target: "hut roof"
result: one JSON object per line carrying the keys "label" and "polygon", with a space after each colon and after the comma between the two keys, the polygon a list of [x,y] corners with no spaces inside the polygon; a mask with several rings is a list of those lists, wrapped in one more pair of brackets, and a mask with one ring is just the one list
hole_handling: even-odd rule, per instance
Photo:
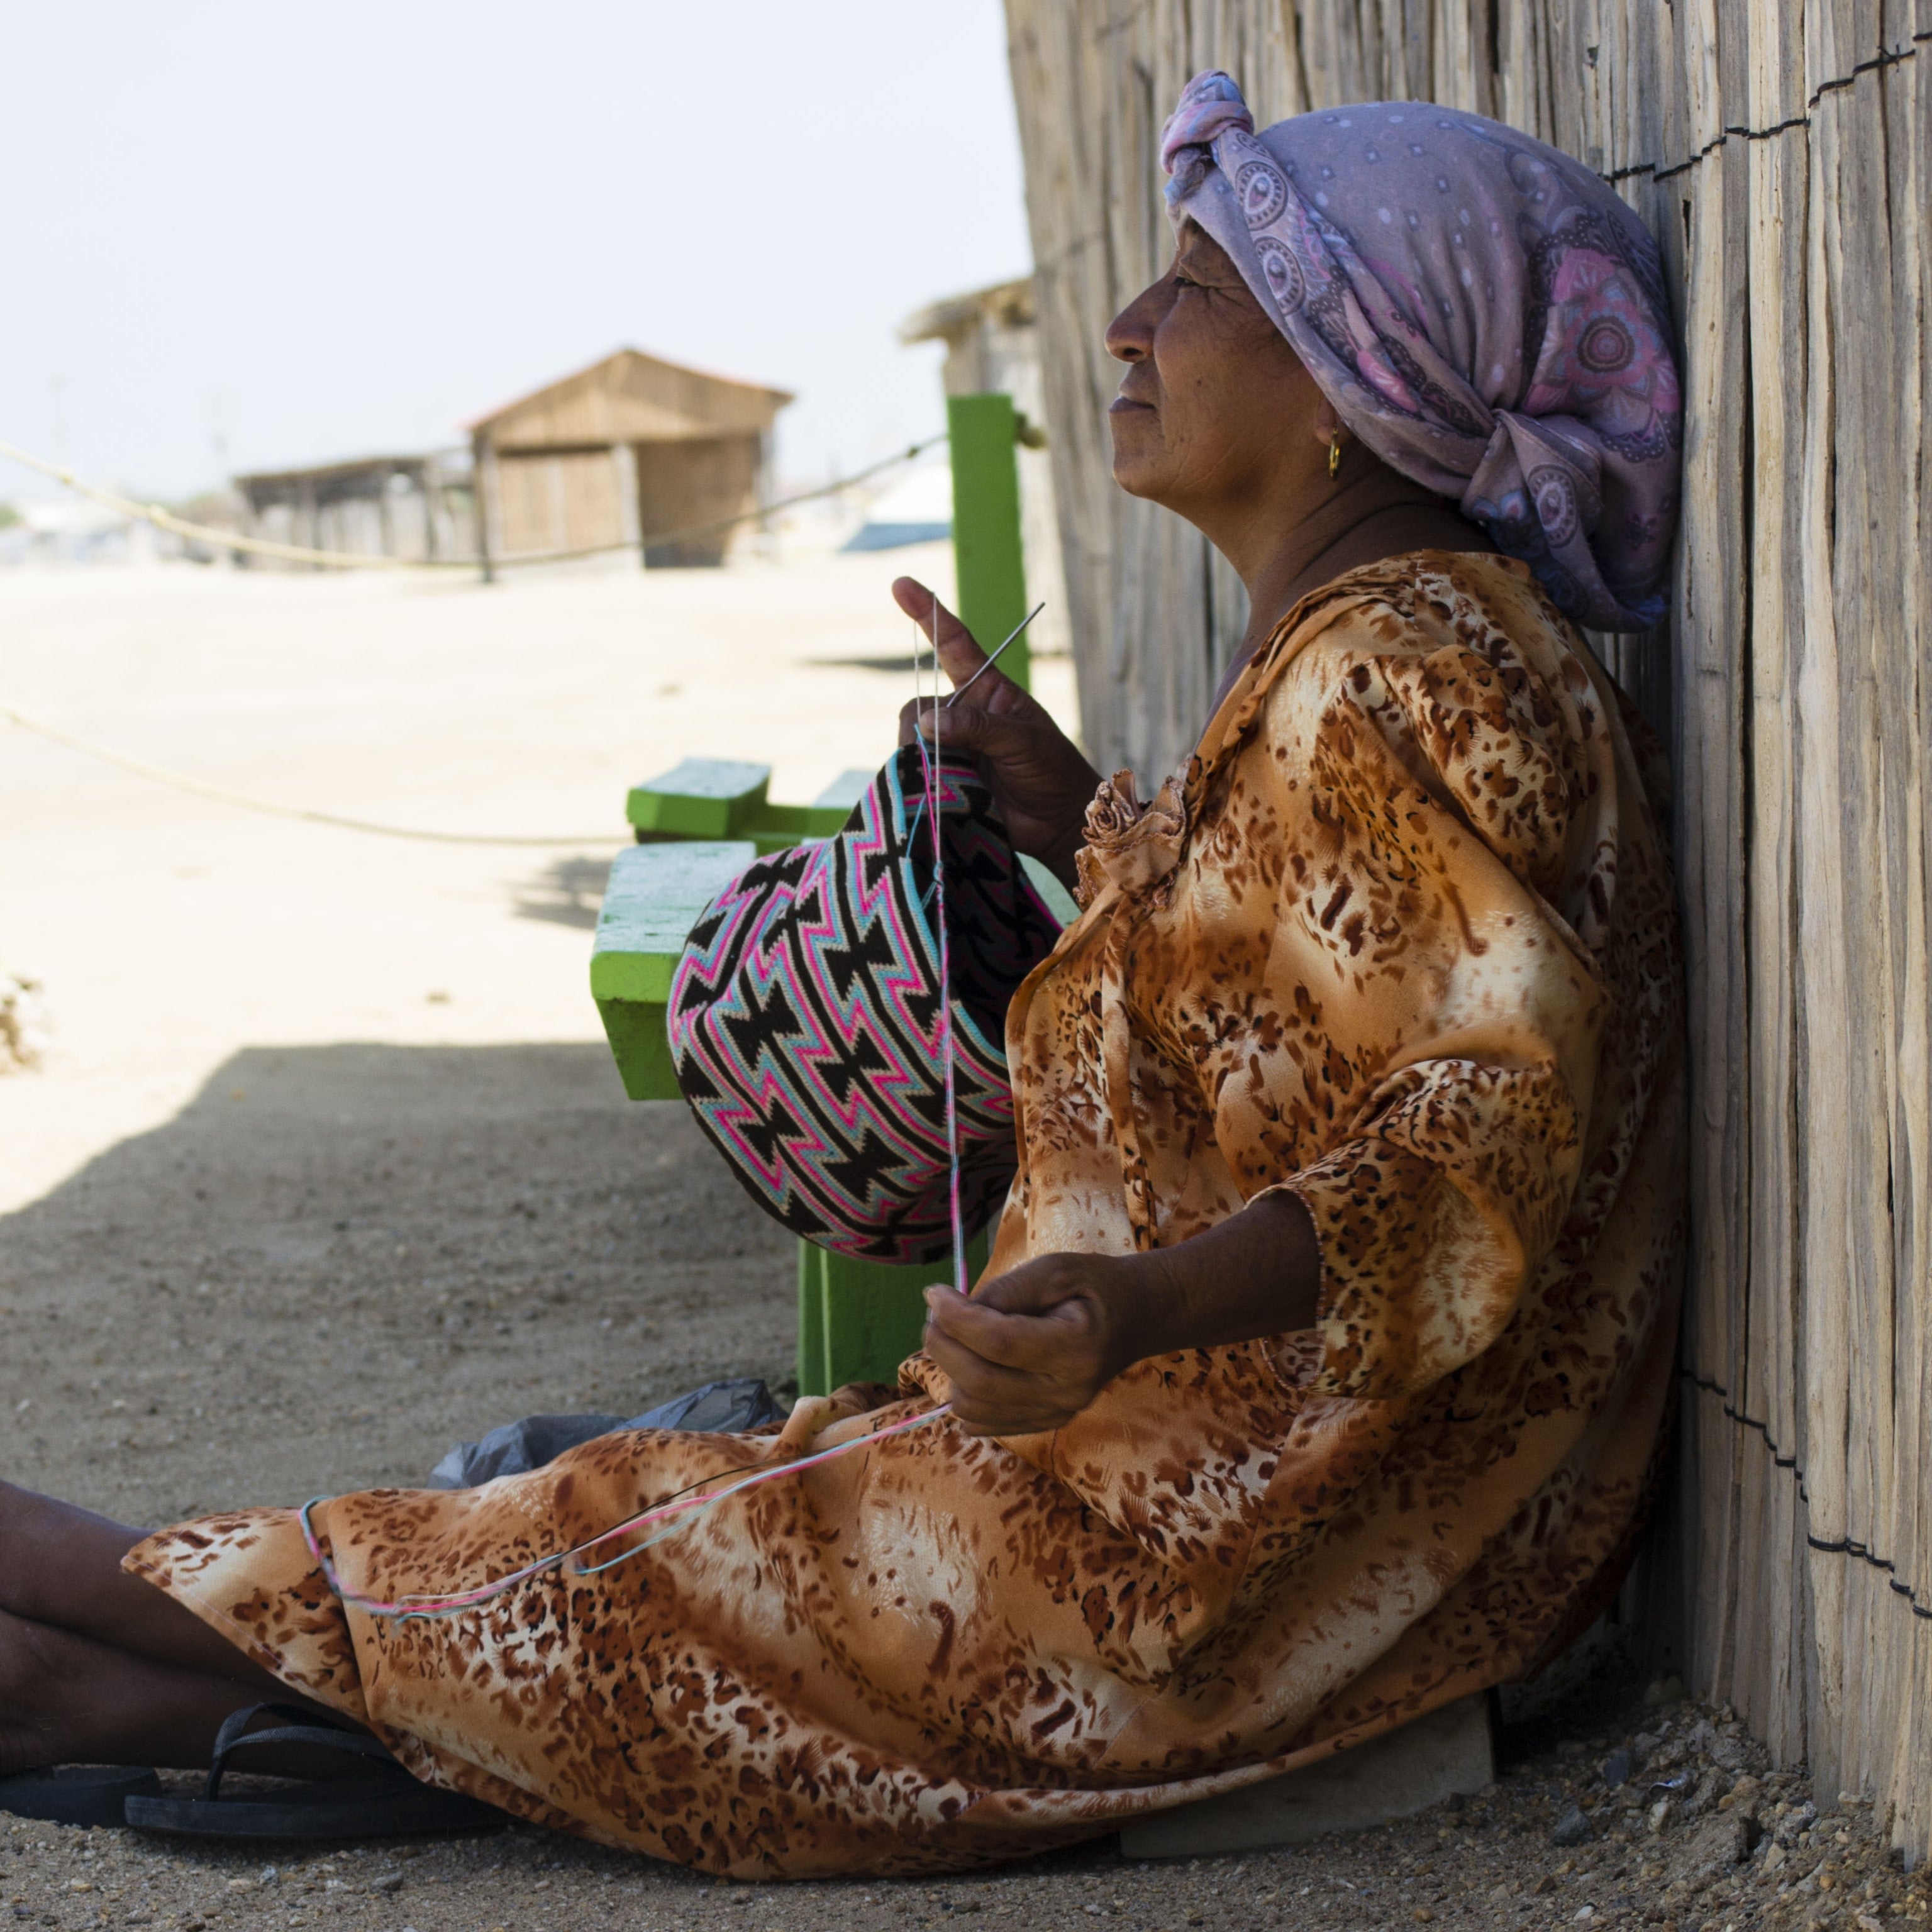
{"label": "hut roof", "polygon": [[443,452],[374,454],[289,470],[237,475],[231,480],[238,488],[286,486],[308,483],[322,484],[362,477],[372,472],[412,472],[440,464],[448,458],[460,458],[466,465],[469,452],[460,447]]}
{"label": "hut roof", "polygon": [[591,365],[473,420],[466,427],[500,451],[578,448],[636,442],[678,441],[766,429],[793,395],[787,392],[676,364],[626,347]]}
{"label": "hut roof", "polygon": [[1030,275],[939,300],[915,312],[901,323],[898,333],[902,343],[909,345],[926,340],[942,339],[951,343],[988,322],[1010,328],[1033,324],[1036,320],[1036,302],[1033,278]]}

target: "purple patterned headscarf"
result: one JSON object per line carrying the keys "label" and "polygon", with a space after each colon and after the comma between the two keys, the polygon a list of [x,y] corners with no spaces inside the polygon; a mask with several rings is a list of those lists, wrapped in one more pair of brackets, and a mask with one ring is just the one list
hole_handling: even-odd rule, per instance
{"label": "purple patterned headscarf", "polygon": [[1528,562],[1562,609],[1580,623],[1613,632],[1645,628],[1660,620],[1678,502],[1681,401],[1657,249],[1641,221],[1605,184],[1570,158],[1494,121],[1422,102],[1382,102],[1300,116],[1259,133],[1233,80],[1214,70],[1190,82],[1162,136],[1168,202],[1176,226],[1190,217],[1223,248],[1352,432],[1394,469],[1454,501],[1508,554]]}

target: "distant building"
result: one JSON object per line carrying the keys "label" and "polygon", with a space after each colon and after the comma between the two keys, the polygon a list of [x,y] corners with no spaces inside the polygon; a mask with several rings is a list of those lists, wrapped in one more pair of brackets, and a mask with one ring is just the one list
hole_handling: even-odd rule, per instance
{"label": "distant building", "polygon": [[31,501],[6,508],[0,516],[0,565],[38,564],[126,564],[150,562],[167,553],[166,544],[149,525],[130,519],[116,510],[83,497],[67,496]]}
{"label": "distant building", "polygon": [[1005,392],[1039,436],[1018,449],[1024,561],[1030,602],[1046,599],[1047,608],[1030,629],[1030,640],[1036,654],[1069,651],[1071,640],[1052,464],[1044,444],[1045,404],[1034,281],[1028,277],[940,300],[909,316],[899,327],[902,343],[943,340],[947,350],[940,375],[946,395]]}
{"label": "distant building", "polygon": [[488,552],[497,559],[639,544],[650,566],[718,564],[740,531],[701,527],[751,511],[768,500],[772,425],[778,410],[793,399],[788,392],[694,370],[626,348],[469,424]]}
{"label": "distant building", "polygon": [[[376,455],[307,468],[238,476],[232,482],[242,534],[313,549],[398,556],[417,561],[467,560],[477,555],[468,452],[459,450],[423,455]],[[244,553],[236,560],[250,567],[275,567],[273,560]]]}

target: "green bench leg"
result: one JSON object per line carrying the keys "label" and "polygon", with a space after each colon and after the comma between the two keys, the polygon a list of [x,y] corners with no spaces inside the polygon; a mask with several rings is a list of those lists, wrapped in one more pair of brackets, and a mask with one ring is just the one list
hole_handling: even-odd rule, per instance
{"label": "green bench leg", "polygon": [[[872,1262],[838,1255],[802,1240],[799,1243],[797,1376],[801,1396],[823,1395],[850,1382],[893,1382],[901,1362],[920,1347],[925,1321],[924,1288],[931,1283],[949,1278],[946,1262],[904,1267]],[[988,1258],[990,1229],[968,1242],[968,1275],[976,1277]]]}

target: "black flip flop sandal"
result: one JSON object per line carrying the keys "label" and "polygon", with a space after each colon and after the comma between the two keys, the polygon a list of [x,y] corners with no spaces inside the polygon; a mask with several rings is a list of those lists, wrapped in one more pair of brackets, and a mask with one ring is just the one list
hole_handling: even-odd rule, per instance
{"label": "black flip flop sandal", "polygon": [[[292,1707],[266,1702],[236,1711],[224,1723],[217,1738],[205,1792],[199,1798],[134,1795],[124,1801],[124,1822],[141,1830],[227,1839],[343,1838],[470,1832],[500,1828],[508,1822],[504,1814],[477,1800],[418,1782],[374,1736],[316,1722],[310,1714]],[[341,1750],[390,1767],[382,1773],[292,1784],[270,1792],[224,1799],[221,1785],[237,1750],[271,1743],[295,1743]],[[248,1724],[263,1713],[294,1721],[244,1736]]]}
{"label": "black flip flop sandal", "polygon": [[0,1813],[71,1826],[119,1827],[125,1822],[124,1805],[128,1798],[159,1792],[160,1782],[154,1770],[113,1767],[65,1766],[34,1770],[0,1779]]}

